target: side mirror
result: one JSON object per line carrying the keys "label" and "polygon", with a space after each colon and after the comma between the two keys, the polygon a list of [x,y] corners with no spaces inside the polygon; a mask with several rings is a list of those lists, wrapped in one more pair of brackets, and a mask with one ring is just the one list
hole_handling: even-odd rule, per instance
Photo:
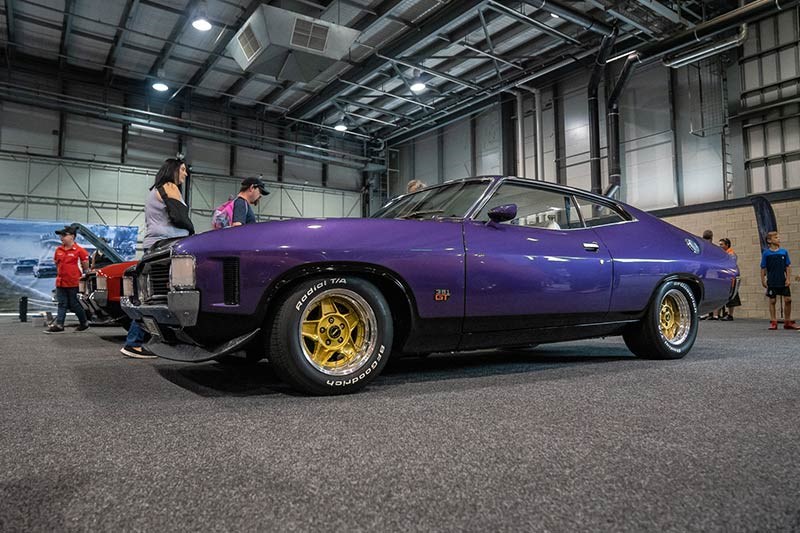
{"label": "side mirror", "polygon": [[517,212],[517,208],[516,204],[504,204],[496,207],[490,210],[488,214],[491,221],[497,223],[508,221],[516,218]]}

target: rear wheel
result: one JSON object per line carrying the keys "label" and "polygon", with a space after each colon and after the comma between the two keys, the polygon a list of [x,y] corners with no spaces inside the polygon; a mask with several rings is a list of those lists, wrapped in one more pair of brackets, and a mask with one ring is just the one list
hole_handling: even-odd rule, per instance
{"label": "rear wheel", "polygon": [[270,359],[279,376],[297,389],[307,393],[323,395],[344,394],[360,390],[379,374],[388,359],[393,336],[393,322],[388,304],[379,290],[366,280],[353,276],[314,278],[303,282],[286,297],[273,319],[270,340]]}
{"label": "rear wheel", "polygon": [[651,304],[640,323],[629,328],[623,335],[623,339],[630,350],[638,357],[652,359],[676,359],[684,357],[691,349],[696,339],[698,328],[697,303],[691,288],[684,282],[670,281],[661,285],[657,291]]}

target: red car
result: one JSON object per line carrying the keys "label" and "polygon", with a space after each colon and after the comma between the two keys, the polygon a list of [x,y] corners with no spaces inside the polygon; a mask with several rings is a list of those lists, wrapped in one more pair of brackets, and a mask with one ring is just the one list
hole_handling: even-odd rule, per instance
{"label": "red car", "polygon": [[130,319],[120,308],[120,298],[122,291],[122,280],[124,271],[129,267],[137,264],[137,261],[126,261],[110,246],[102,239],[81,224],[74,224],[79,234],[96,247],[95,269],[83,275],[79,283],[78,300],[90,318],[93,324],[119,324],[127,329],[130,324]]}
{"label": "red car", "polygon": [[86,311],[91,314],[91,320],[93,324],[118,324],[128,329],[131,319],[121,310],[120,301],[122,290],[122,280],[125,270],[129,267],[137,264],[137,260],[119,263],[115,263],[94,271],[89,272],[82,277],[79,283],[79,301]]}

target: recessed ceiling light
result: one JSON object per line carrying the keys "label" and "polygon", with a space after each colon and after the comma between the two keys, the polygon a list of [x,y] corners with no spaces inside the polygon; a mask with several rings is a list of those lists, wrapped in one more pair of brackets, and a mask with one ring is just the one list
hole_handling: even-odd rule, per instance
{"label": "recessed ceiling light", "polygon": [[415,93],[420,93],[425,91],[427,87],[425,83],[421,81],[414,81],[410,86],[411,91]]}
{"label": "recessed ceiling light", "polygon": [[211,30],[212,26],[207,18],[207,2],[204,0],[202,0],[199,4],[196,11],[195,17],[191,25],[196,29],[203,32]]}
{"label": "recessed ceiling light", "polygon": [[211,30],[212,26],[208,20],[204,18],[198,18],[192,22],[192,26],[196,29],[203,32]]}

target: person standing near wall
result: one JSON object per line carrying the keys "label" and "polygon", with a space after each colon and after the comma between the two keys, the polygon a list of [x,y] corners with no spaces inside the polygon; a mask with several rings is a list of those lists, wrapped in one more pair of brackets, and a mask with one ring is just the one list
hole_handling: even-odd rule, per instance
{"label": "person standing near wall", "polygon": [[263,182],[260,178],[250,177],[252,178],[245,178],[241,183],[240,191],[234,202],[233,210],[233,214],[231,226],[237,226],[256,222],[256,217],[252,206],[257,205],[261,197],[270,194]]}
{"label": "person standing near wall", "polygon": [[[146,229],[143,245],[145,254],[157,242],[164,239],[188,236],[194,234],[194,228],[189,215],[188,207],[184,201],[180,188],[188,175],[188,167],[184,161],[172,158],[166,160],[156,175],[154,184],[150,188],[145,204],[145,217]],[[127,356],[135,358],[146,359],[157,357],[143,345],[145,341],[146,333],[137,322],[133,321],[129,329],[125,344],[120,351]]]}
{"label": "person standing near wall", "polygon": [[75,227],[67,226],[55,232],[61,239],[62,245],[56,248],[54,255],[54,261],[57,267],[56,290],[56,295],[58,303],[57,320],[44,332],[49,333],[56,333],[63,332],[67,309],[74,312],[79,321],[76,331],[83,331],[88,329],[87,317],[77,298],[80,278],[82,274],[79,263],[85,273],[89,268],[88,255],[87,251],[75,242],[76,232]]}
{"label": "person standing near wall", "polygon": [[[720,320],[726,321],[730,321],[734,320],[734,311],[735,307],[741,306],[741,303],[738,292],[726,305],[727,312],[724,316],[720,316]],[[719,246],[727,253],[732,256],[738,264],[738,259],[734,250],[731,245],[730,239],[726,237],[719,240]]]}
{"label": "person standing near wall", "polygon": [[800,329],[791,319],[791,294],[790,290],[791,278],[791,264],[788,252],[780,246],[780,237],[777,231],[767,232],[766,240],[768,247],[763,253],[761,263],[761,285],[767,289],[766,294],[769,298],[770,322],[769,330],[777,330],[776,302],[777,296],[783,296],[784,329],[796,330]]}
{"label": "person standing near wall", "polygon": [[[706,241],[713,246],[713,231],[709,229],[705,229],[702,235],[702,239]],[[717,320],[720,318],[713,313],[715,312],[712,312],[707,315],[701,316],[698,320]]]}

